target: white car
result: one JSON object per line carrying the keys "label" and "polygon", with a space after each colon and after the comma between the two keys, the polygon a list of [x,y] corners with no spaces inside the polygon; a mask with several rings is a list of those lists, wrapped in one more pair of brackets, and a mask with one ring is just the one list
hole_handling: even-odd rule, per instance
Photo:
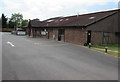
{"label": "white car", "polygon": [[26,31],[17,31],[16,34],[19,35],[26,35]]}

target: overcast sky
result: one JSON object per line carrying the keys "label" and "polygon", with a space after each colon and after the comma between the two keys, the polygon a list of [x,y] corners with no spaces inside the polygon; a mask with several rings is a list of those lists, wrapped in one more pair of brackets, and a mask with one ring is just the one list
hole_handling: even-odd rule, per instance
{"label": "overcast sky", "polygon": [[[0,0],[0,14],[4,13],[7,17],[10,17],[12,13],[19,13],[23,14],[25,20],[26,19],[33,19],[37,18],[41,20],[43,20],[54,17],[63,16],[68,16],[75,15],[79,13],[80,14],[84,14],[98,11],[105,10],[114,9],[118,8],[118,1],[120,0]],[[1,11],[2,9],[2,13]]]}

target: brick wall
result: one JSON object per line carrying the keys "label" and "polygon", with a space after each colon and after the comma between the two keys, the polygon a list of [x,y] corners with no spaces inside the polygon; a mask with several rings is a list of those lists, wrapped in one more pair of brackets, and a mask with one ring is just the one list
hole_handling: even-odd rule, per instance
{"label": "brick wall", "polygon": [[102,44],[103,37],[103,33],[101,32],[92,32],[91,35],[91,43],[96,45],[97,44]]}
{"label": "brick wall", "polygon": [[109,43],[118,43],[118,36],[115,35],[115,33],[109,33],[109,37],[105,37],[103,36],[103,32],[92,32],[91,37],[91,43],[97,45],[95,44],[99,45]]}
{"label": "brick wall", "polygon": [[[79,28],[65,28],[65,35],[63,36],[61,36],[61,41],[67,42],[75,44],[84,45],[85,41],[86,43],[86,38],[87,36],[86,31]],[[50,38],[48,39],[52,39],[54,35],[54,38],[55,36],[54,40],[58,41],[58,30],[62,28],[54,28],[52,29],[54,30],[49,32],[49,36]]]}
{"label": "brick wall", "polygon": [[[90,25],[92,26],[88,26],[86,30],[91,30],[92,32],[91,42],[92,44],[96,44],[111,43],[118,43],[118,38],[120,38],[116,36],[115,33],[116,32],[118,32],[118,14],[114,14],[116,15],[113,15],[105,19],[95,23],[96,24]],[[109,37],[103,37],[103,32],[109,32],[109,34],[110,32]]]}
{"label": "brick wall", "polygon": [[109,42],[110,43],[118,43],[118,39],[119,37],[114,34],[116,33],[110,33]]}
{"label": "brick wall", "polygon": [[81,45],[85,45],[84,44],[86,41],[86,36],[87,38],[86,33],[86,31],[78,28],[68,28],[66,29],[65,30],[65,42],[68,42]]}
{"label": "brick wall", "polygon": [[53,39],[53,29],[48,29],[49,35],[48,33],[49,39]]}
{"label": "brick wall", "polygon": [[54,40],[58,40],[58,28],[53,28],[53,32]]}

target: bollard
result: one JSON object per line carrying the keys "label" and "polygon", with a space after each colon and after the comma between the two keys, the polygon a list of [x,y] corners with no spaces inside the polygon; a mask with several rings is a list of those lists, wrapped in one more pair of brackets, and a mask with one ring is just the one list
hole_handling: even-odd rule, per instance
{"label": "bollard", "polygon": [[108,47],[105,47],[105,53],[107,53]]}
{"label": "bollard", "polygon": [[89,48],[91,48],[91,43],[89,43]]}

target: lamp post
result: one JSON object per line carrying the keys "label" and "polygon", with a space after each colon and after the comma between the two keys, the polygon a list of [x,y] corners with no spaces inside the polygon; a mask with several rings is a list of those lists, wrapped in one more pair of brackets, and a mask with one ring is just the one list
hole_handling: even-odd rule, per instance
{"label": "lamp post", "polygon": [[89,43],[89,48],[91,48],[91,43]]}
{"label": "lamp post", "polygon": [[105,53],[107,53],[108,47],[105,47]]}

